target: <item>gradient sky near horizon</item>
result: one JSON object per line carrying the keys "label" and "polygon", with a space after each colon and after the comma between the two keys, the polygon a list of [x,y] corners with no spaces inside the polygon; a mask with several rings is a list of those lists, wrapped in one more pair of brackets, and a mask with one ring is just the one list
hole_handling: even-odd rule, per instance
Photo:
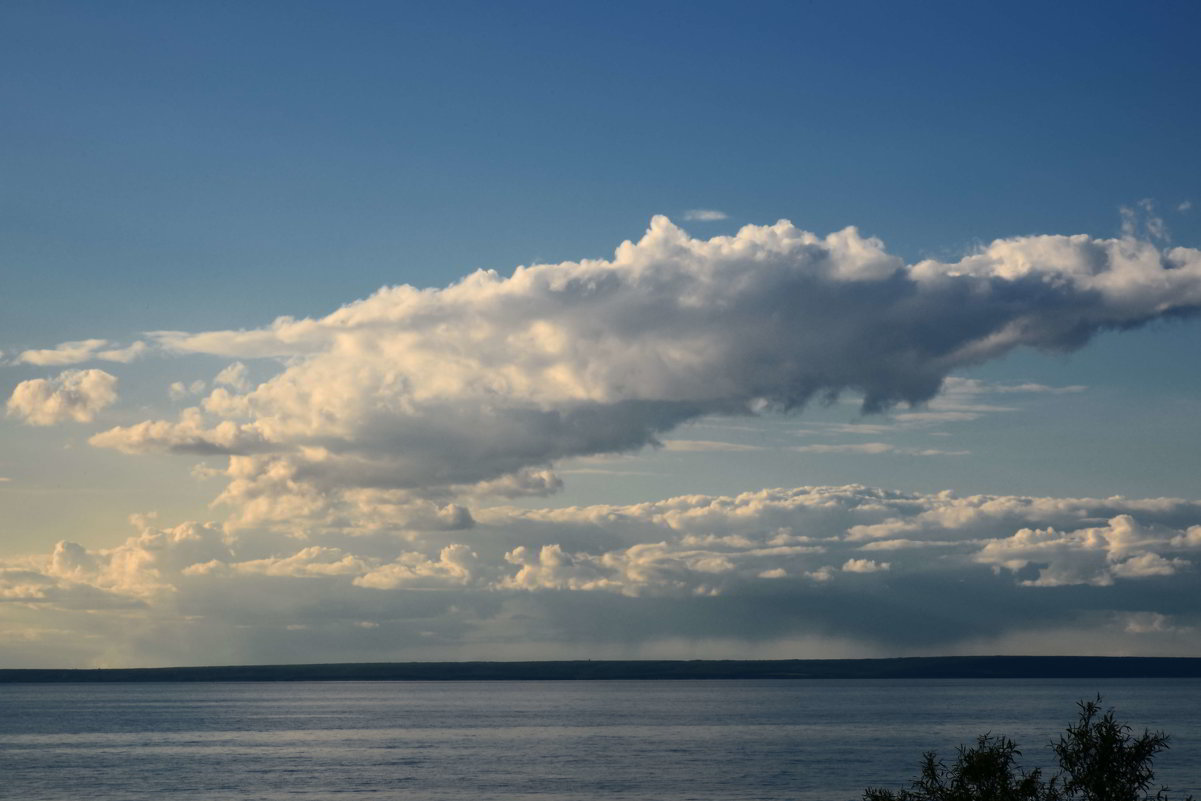
{"label": "gradient sky near horizon", "polygon": [[0,365],[0,667],[61,667],[430,659],[823,657],[959,653],[1079,653],[1201,656],[1201,305],[1200,8],[1189,3],[748,3],[16,2],[0,15]]}

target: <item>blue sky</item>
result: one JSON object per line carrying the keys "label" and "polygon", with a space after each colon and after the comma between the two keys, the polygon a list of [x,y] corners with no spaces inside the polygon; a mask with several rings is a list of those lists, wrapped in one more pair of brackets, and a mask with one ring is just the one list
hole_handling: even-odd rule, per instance
{"label": "blue sky", "polygon": [[[354,658],[745,654],[748,642],[706,619],[769,604],[772,622],[753,642],[764,656],[1095,649],[1128,653],[1190,653],[1201,610],[1175,600],[1193,586],[1201,336],[1191,275],[1201,241],[1197,22],[1193,4],[757,3],[11,3],[0,12],[0,102],[11,111],[0,135],[0,393],[9,401],[0,429],[0,556],[4,565],[0,637],[14,664],[192,664],[217,651],[224,661]],[[861,621],[935,586],[984,571],[1010,616],[946,626],[942,640],[889,639]],[[979,308],[933,288],[918,307],[900,303],[921,263],[989,293]],[[663,623],[610,632],[595,621],[640,605]],[[785,283],[704,243],[725,235],[755,263],[795,271]],[[374,293],[382,287],[444,288],[482,268],[498,277],[445,294]],[[864,526],[927,532],[889,550],[869,548]],[[764,489],[852,486],[827,503],[811,492],[765,502]],[[1103,286],[1088,276],[1088,259],[1101,259],[1114,280]],[[883,414],[860,413],[869,392],[885,393]],[[611,303],[567,287],[618,287]],[[700,316],[668,302],[699,292]],[[909,493],[907,501],[867,502],[874,491]],[[69,633],[110,620],[84,645]],[[682,523],[646,504],[693,510]],[[1014,324],[968,335],[976,320]],[[254,607],[254,637],[235,626]],[[518,265],[555,265],[511,279]]]}
{"label": "blue sky", "polygon": [[[855,224],[907,258],[956,252],[977,241],[1028,233],[1115,233],[1118,207],[1151,196],[1168,209],[1194,194],[1198,173],[1193,138],[1201,113],[1187,98],[1201,76],[1190,42],[1197,11],[1184,3],[1027,5],[851,3],[843,4],[499,4],[265,3],[93,4],[7,3],[3,98],[20,113],[6,125],[5,172],[8,258],[21,264],[22,302],[5,316],[21,343],[69,333],[80,339],[126,320],[150,327],[251,326],[280,311],[230,297],[229,285],[269,289],[292,314],[316,314],[389,283],[441,286],[471,269],[604,255],[657,214],[715,205],[739,223],[789,219],[817,232]],[[1170,220],[1177,239],[1196,241],[1194,216]],[[123,310],[119,319],[96,313],[96,295]],[[139,287],[137,303],[123,289]]]}

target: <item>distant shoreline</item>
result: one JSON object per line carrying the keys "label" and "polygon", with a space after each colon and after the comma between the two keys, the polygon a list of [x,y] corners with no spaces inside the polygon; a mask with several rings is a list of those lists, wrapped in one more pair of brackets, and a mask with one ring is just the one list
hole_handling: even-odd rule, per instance
{"label": "distant shoreline", "polygon": [[0,669],[0,683],[225,682],[318,681],[567,681],[596,680],[873,679],[951,679],[1080,678],[1201,678],[1201,658],[1168,657],[1010,656],[967,656],[870,659],[728,660],[596,660],[504,662],[431,662],[216,666],[113,669]]}

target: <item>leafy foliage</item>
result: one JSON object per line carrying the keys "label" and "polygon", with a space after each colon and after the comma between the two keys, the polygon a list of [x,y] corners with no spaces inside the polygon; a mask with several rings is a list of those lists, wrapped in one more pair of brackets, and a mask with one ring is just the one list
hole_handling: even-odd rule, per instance
{"label": "leafy foliage", "polygon": [[949,766],[933,752],[925,753],[919,777],[906,789],[893,791],[870,787],[864,792],[863,801],[1168,801],[1167,788],[1161,788],[1153,795],[1149,794],[1154,778],[1152,763],[1156,754],[1168,748],[1168,736],[1161,732],[1146,731],[1136,737],[1131,727],[1118,721],[1112,709],[1102,712],[1100,695],[1095,701],[1079,701],[1079,718],[1052,747],[1059,761],[1059,773],[1045,781],[1040,770],[1024,771],[1016,760],[1022,754],[1012,739],[982,734],[974,747],[960,746],[955,762]]}
{"label": "leafy foliage", "polygon": [[950,767],[938,759],[935,752],[927,752],[924,756],[920,777],[913,782],[911,789],[892,792],[880,789],[868,789],[864,795],[864,801],[1039,801],[1046,798],[1045,787],[1038,770],[1026,775],[1017,765],[1016,758],[1021,753],[1014,741],[985,734],[979,737],[975,747],[959,746],[956,762]]}

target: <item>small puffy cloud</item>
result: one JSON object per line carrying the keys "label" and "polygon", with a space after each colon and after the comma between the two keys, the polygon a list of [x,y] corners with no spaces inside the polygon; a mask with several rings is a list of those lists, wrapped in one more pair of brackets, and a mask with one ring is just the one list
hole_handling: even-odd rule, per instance
{"label": "small puffy cloud", "polygon": [[1163,614],[1155,612],[1127,612],[1117,616],[1125,631],[1136,634],[1157,634],[1161,633],[1178,634],[1193,634],[1193,627],[1179,626],[1175,623],[1172,615]]}
{"label": "small puffy cloud", "polygon": [[1190,527],[1184,532],[1172,539],[1170,543],[1173,547],[1182,548],[1201,548],[1201,525],[1196,525]]}
{"label": "small puffy cloud", "polygon": [[117,400],[117,377],[98,369],[83,370],[68,370],[51,379],[31,379],[17,384],[7,403],[7,413],[31,425],[46,426],[69,420],[91,422],[97,413]]}
{"label": "small puffy cloud", "polygon": [[1176,210],[1180,213],[1184,213],[1189,211],[1193,208],[1193,203],[1189,200],[1184,200],[1176,206]]}
{"label": "small puffy cloud", "polygon": [[1165,221],[1157,214],[1154,200],[1146,198],[1140,200],[1132,207],[1123,206],[1119,209],[1122,220],[1122,235],[1129,239],[1142,238],[1163,241],[1168,241],[1170,237]]}
{"label": "small puffy cloud", "polygon": [[94,360],[99,360],[128,363],[144,355],[149,349],[145,342],[137,341],[124,348],[109,347],[111,343],[104,339],[90,339],[60,343],[55,348],[23,351],[17,358],[19,362],[41,366],[64,366]]}
{"label": "small puffy cloud", "polygon": [[694,209],[684,212],[683,219],[689,221],[719,221],[728,219],[728,215],[722,211],[709,209]]}
{"label": "small puffy cloud", "polygon": [[428,587],[463,586],[471,583],[478,571],[479,556],[463,544],[453,544],[442,548],[436,560],[427,558],[419,553],[405,553],[389,563],[383,564],[361,574],[352,582],[357,586],[384,590],[405,587]]}
{"label": "small puffy cloud", "polygon": [[171,400],[179,401],[191,396],[200,395],[207,387],[207,383],[203,380],[195,380],[189,383],[181,381],[175,381],[168,386],[168,395]]}
{"label": "small puffy cloud", "polygon": [[244,392],[249,389],[248,370],[245,364],[239,361],[231,364],[218,373],[212,382],[216,385],[225,385],[239,392]]}
{"label": "small puffy cloud", "polygon": [[891,566],[890,562],[878,562],[866,559],[849,559],[842,565],[841,570],[844,572],[859,573],[870,573],[890,570]]}
{"label": "small puffy cloud", "polygon": [[1120,578],[1143,578],[1157,576],[1169,576],[1175,574],[1179,569],[1190,567],[1192,563],[1183,559],[1167,559],[1155,553],[1143,553],[1113,564],[1112,571],[1114,576]]}
{"label": "small puffy cloud", "polygon": [[475,496],[512,498],[523,497],[541,497],[551,495],[562,489],[563,481],[555,472],[549,469],[526,468],[490,481],[482,482],[472,486],[472,491]]}

